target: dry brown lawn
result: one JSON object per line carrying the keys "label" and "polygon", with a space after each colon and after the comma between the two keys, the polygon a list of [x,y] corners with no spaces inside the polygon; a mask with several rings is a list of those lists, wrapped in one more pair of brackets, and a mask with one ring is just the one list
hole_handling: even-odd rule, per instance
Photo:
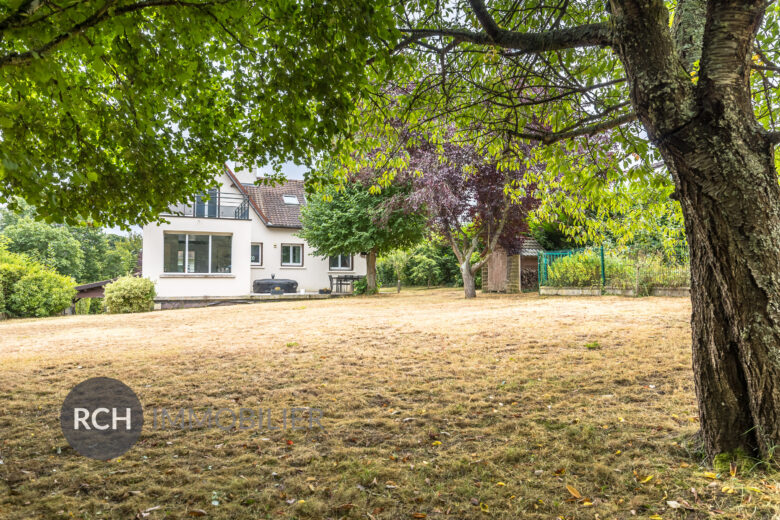
{"label": "dry brown lawn", "polygon": [[[734,475],[704,465],[695,440],[698,423],[690,363],[689,301],[681,298],[578,298],[483,295],[467,303],[458,290],[430,290],[366,298],[258,304],[113,316],[81,316],[0,323],[0,518],[296,518],[429,519],[500,518],[771,518],[780,506],[778,475],[741,460]],[[93,376],[112,376],[128,384],[141,397],[149,427],[152,407],[270,408],[317,407],[324,411],[323,430],[295,431],[145,429],[138,444],[121,458],[105,463],[84,458],[68,447],[59,428],[59,407],[72,386]]]}

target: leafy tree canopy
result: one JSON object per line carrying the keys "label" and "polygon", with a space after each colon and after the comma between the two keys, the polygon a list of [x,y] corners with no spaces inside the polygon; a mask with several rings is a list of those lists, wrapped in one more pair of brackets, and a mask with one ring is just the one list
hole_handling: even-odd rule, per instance
{"label": "leafy tree canopy", "polygon": [[376,254],[382,254],[398,248],[404,248],[412,246],[422,238],[426,220],[424,214],[417,212],[411,212],[397,204],[399,198],[404,197],[409,187],[396,185],[377,194],[361,183],[351,183],[342,189],[331,188],[321,196],[314,196],[302,210],[302,219],[303,229],[299,235],[314,249],[316,254],[324,256],[343,254],[353,254],[372,251]]}
{"label": "leafy tree canopy", "polygon": [[0,4],[0,201],[15,206],[14,194],[24,197],[48,220],[74,224],[87,217],[99,226],[152,221],[172,202],[180,201],[205,188],[221,164],[240,149],[246,162],[309,162],[312,151],[329,148],[331,136],[348,127],[348,117],[354,107],[354,95],[367,81],[365,65],[371,56],[378,71],[390,69],[373,50],[391,39],[392,16],[389,7],[371,0],[295,1],[191,0],[111,0],[50,2],[38,0],[14,0]]}

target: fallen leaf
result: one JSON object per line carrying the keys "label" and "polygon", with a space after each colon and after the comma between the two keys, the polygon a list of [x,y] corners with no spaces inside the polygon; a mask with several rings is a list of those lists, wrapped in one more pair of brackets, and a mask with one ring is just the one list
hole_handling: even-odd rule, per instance
{"label": "fallen leaf", "polygon": [[500,486],[502,487],[507,485],[503,482],[498,482],[497,481],[496,486]]}
{"label": "fallen leaf", "polygon": [[582,497],[578,490],[572,486],[568,484],[567,483],[566,488],[572,496],[578,500],[582,498]]}
{"label": "fallen leaf", "polygon": [[480,510],[485,513],[489,512],[489,507],[488,505],[484,503],[480,503]]}
{"label": "fallen leaf", "polygon": [[411,516],[413,518],[422,519],[427,518],[427,514],[423,513],[415,512],[417,513],[412,513]]}
{"label": "fallen leaf", "polygon": [[737,473],[737,466],[735,462],[731,462],[730,465],[730,473],[731,477],[735,477]]}
{"label": "fallen leaf", "polygon": [[653,475],[650,475],[641,481],[641,483],[647,483],[651,481],[654,477]]}
{"label": "fallen leaf", "polygon": [[188,512],[188,516],[195,517],[202,517],[207,516],[207,512],[205,510],[199,509],[193,509]]}
{"label": "fallen leaf", "polygon": [[676,501],[671,500],[666,502],[669,507],[673,509],[678,509],[682,506],[681,505],[680,503]]}

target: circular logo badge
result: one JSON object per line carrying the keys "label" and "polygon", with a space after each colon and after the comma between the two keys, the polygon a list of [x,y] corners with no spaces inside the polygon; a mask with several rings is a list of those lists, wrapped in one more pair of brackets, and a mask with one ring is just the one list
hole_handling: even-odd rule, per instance
{"label": "circular logo badge", "polygon": [[66,397],[61,409],[60,420],[62,431],[69,445],[83,456],[101,460],[113,459],[127,452],[139,438],[143,424],[143,409],[137,396],[128,386],[118,380],[105,377],[97,377],[86,380],[74,387]]}

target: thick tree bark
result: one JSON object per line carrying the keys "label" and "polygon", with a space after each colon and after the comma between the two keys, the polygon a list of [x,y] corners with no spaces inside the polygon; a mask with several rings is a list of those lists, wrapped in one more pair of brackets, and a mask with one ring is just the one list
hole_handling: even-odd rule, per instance
{"label": "thick tree bark", "polygon": [[460,265],[460,268],[464,285],[465,298],[467,299],[476,298],[476,290],[475,277],[471,266],[469,260]]}
{"label": "thick tree bark", "polygon": [[372,294],[377,292],[377,280],[376,261],[377,255],[376,250],[370,250],[367,256],[367,272],[366,276],[367,288],[367,293]]}
{"label": "thick tree bark", "polygon": [[708,119],[692,124],[676,139],[663,146],[664,153],[674,166],[691,253],[693,362],[704,442],[710,456],[741,448],[747,453],[770,454],[773,446],[780,444],[780,276],[780,192],[770,147],[759,132],[733,117],[727,112],[718,116],[716,127]]}
{"label": "thick tree bark", "polygon": [[[641,2],[634,0],[612,0],[623,23],[618,51],[629,76],[632,103],[651,140],[658,147],[675,181],[676,195],[682,206],[691,256],[693,365],[703,441],[710,457],[737,450],[768,457],[780,441],[780,230],[780,194],[771,141],[755,120],[748,85],[750,49],[762,12],[758,2],[717,0],[718,8],[710,7],[705,31],[675,35],[689,44],[679,50],[666,27],[668,16],[661,1]],[[696,84],[685,71],[699,48],[702,55],[701,76]]]}

